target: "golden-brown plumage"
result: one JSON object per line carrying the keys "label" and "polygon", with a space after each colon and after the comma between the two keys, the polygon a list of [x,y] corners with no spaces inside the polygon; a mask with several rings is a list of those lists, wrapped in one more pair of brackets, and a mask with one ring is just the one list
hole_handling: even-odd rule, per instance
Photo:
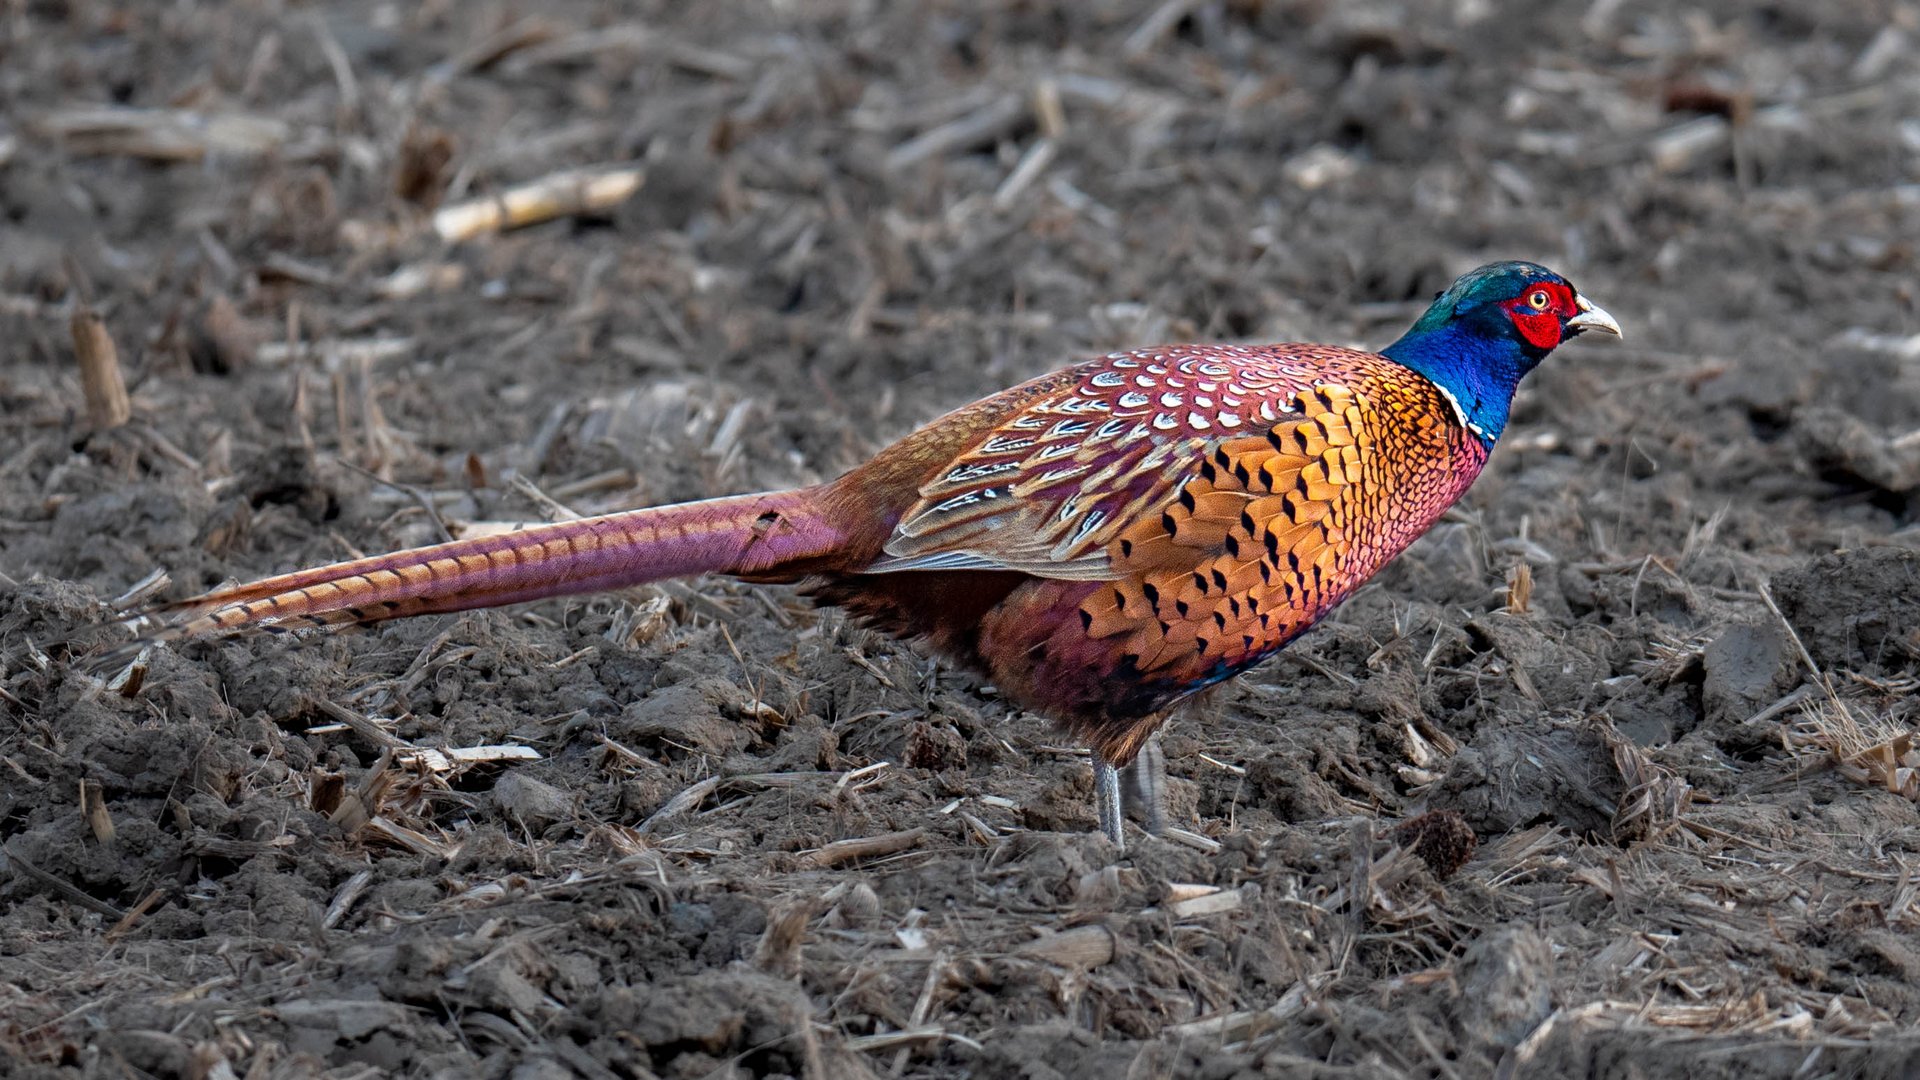
{"label": "golden-brown plumage", "polygon": [[[615,514],[357,560],[220,590],[161,609],[162,624],[133,646],[224,631],[317,627],[493,606],[711,571],[758,581],[806,581],[813,595],[982,672],[1014,703],[1051,717],[1094,750],[1102,828],[1120,842],[1117,769],[1131,762],[1173,705],[1267,657],[1310,626],[1428,527],[1473,482],[1488,454],[1510,385],[1565,333],[1618,327],[1550,272],[1524,264],[1498,264],[1463,278],[1395,348],[1396,358],[1326,345],[1174,346],[1118,353],[1035,379],[946,415],[828,485]],[[1506,378],[1502,349],[1516,357],[1508,383],[1455,379],[1447,363]]]}

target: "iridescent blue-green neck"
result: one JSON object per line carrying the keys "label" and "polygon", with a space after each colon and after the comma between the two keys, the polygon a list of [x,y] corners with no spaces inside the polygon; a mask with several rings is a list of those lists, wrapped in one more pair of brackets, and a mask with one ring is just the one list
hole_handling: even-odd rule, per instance
{"label": "iridescent blue-green neck", "polygon": [[1382,350],[1382,354],[1429,379],[1452,399],[1462,422],[1490,448],[1506,427],[1512,398],[1520,382],[1549,352],[1526,341],[1516,334],[1511,316],[1500,304],[1522,288],[1528,279],[1559,278],[1543,268],[1525,263],[1496,263],[1464,276],[1438,298],[1400,339]]}
{"label": "iridescent blue-green neck", "polygon": [[1491,447],[1506,427],[1512,400],[1522,377],[1538,363],[1539,357],[1526,355],[1533,350],[1517,341],[1487,337],[1457,323],[1423,331],[1417,326],[1393,344],[1382,350],[1382,354],[1429,379],[1450,397],[1463,423]]}

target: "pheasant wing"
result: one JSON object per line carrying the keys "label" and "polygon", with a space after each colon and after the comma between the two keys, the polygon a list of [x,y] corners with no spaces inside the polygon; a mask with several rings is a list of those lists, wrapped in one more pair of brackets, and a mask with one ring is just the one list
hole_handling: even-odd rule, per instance
{"label": "pheasant wing", "polygon": [[1108,548],[1129,521],[1170,501],[1183,474],[1178,461],[1191,447],[1151,437],[1150,422],[1125,416],[1060,414],[1059,407],[1077,401],[1043,402],[1013,417],[920,490],[920,501],[902,518],[885,547],[888,557],[871,568],[876,571],[955,569],[1013,569],[1043,577],[1098,580],[1113,577]]}
{"label": "pheasant wing", "polygon": [[[1290,435],[1303,420],[1356,405],[1352,393],[1316,380],[1378,359],[1352,350],[1305,347],[1254,350],[1212,347],[1119,354],[1081,367],[1079,381],[1030,400],[974,442],[919,491],[919,501],[902,517],[873,571],[1011,569],[1047,578],[1118,581],[1152,571],[1179,572],[1219,557],[1249,563],[1235,569],[1244,578],[1259,552],[1233,553],[1231,530],[1254,500],[1278,498],[1280,489],[1260,484],[1296,484],[1309,463]],[[1318,433],[1304,442],[1318,454],[1333,450],[1333,460],[1311,475],[1345,480],[1341,445],[1358,454],[1347,416],[1334,416],[1337,444]],[[1331,507],[1341,485],[1316,479],[1312,501],[1303,490],[1295,500]],[[1271,470],[1242,480],[1231,470],[1240,465]]]}

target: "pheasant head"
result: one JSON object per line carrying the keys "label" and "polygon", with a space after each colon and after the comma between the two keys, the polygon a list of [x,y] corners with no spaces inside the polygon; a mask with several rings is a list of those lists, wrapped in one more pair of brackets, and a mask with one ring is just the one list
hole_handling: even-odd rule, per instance
{"label": "pheasant head", "polygon": [[1609,314],[1580,295],[1566,279],[1541,265],[1513,261],[1488,264],[1464,275],[1438,297],[1417,322],[1382,354],[1428,378],[1452,400],[1463,422],[1490,447],[1505,428],[1513,395],[1521,379],[1561,343],[1588,330],[1620,336],[1620,327]]}

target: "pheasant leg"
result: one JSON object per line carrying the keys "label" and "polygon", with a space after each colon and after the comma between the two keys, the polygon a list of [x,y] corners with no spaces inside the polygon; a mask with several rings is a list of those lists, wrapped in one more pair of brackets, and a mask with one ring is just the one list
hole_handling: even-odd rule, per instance
{"label": "pheasant leg", "polygon": [[1096,816],[1101,830],[1119,851],[1126,850],[1123,831],[1124,811],[1121,777],[1121,770],[1095,753],[1093,763]]}
{"label": "pheasant leg", "polygon": [[1144,819],[1144,828],[1150,835],[1161,836],[1167,831],[1167,820],[1165,811],[1166,765],[1158,734],[1145,742],[1135,759],[1122,770],[1124,803],[1127,808],[1139,811]]}

